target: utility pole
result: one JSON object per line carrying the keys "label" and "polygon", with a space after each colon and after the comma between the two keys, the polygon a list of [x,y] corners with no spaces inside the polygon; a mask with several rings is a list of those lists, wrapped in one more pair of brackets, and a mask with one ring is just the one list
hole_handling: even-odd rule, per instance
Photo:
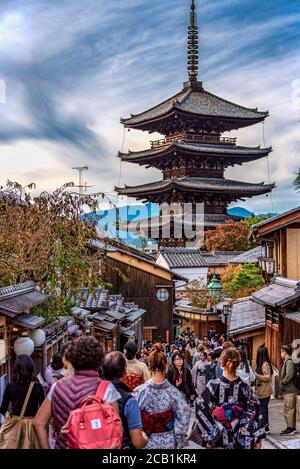
{"label": "utility pole", "polygon": [[79,188],[79,194],[82,195],[83,193],[83,191],[87,191],[88,188],[93,186],[88,186],[86,181],[84,184],[83,177],[83,171],[88,171],[88,166],[83,166],[81,167],[74,167],[71,169],[79,171],[78,172],[79,177],[79,181],[78,186],[74,186]]}

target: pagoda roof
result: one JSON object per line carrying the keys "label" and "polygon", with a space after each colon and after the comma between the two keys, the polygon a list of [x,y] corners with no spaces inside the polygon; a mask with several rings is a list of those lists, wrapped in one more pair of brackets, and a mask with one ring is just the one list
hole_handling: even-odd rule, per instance
{"label": "pagoda roof", "polygon": [[142,198],[146,195],[166,193],[175,189],[183,191],[194,191],[207,193],[207,191],[223,194],[232,194],[240,196],[250,197],[267,193],[271,191],[275,186],[275,184],[266,184],[262,183],[256,184],[218,178],[183,177],[185,178],[175,178],[163,180],[147,184],[136,186],[126,186],[123,188],[114,188],[121,195],[125,195],[133,197]]}
{"label": "pagoda roof", "polygon": [[119,152],[118,157],[125,161],[136,163],[152,160],[160,157],[165,154],[169,154],[177,150],[184,152],[198,153],[200,157],[201,155],[217,157],[217,156],[226,157],[239,161],[250,161],[264,157],[268,155],[272,151],[272,147],[264,148],[256,147],[250,148],[252,147],[235,146],[228,144],[212,144],[198,143],[183,141],[174,141],[169,144],[157,148],[153,148],[141,151],[124,153]]}
{"label": "pagoda roof", "polygon": [[[254,124],[263,120],[268,116],[268,112],[262,112],[255,109],[249,108],[239,105],[217,96],[203,89],[201,83],[196,81],[197,85],[187,82],[187,85],[178,93],[160,104],[149,109],[137,115],[133,115],[129,118],[121,118],[121,123],[130,128],[139,128],[143,130],[148,130],[147,123],[153,128],[153,121],[156,121],[168,118],[178,113],[188,114],[192,117],[207,118],[217,118],[233,120],[235,123],[232,128],[238,128]],[[240,121],[237,125],[236,121]]]}

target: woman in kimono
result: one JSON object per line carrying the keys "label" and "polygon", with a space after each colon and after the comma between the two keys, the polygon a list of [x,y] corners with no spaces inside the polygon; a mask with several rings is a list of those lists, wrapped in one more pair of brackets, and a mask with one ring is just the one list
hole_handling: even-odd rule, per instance
{"label": "woman in kimono", "polygon": [[196,401],[196,423],[202,437],[203,446],[209,448],[232,449],[253,449],[261,447],[261,441],[265,436],[265,430],[262,417],[259,413],[259,406],[258,401],[254,392],[249,385],[244,382],[237,376],[237,372],[240,362],[240,357],[238,351],[234,348],[228,348],[221,353],[220,361],[223,371],[223,375],[219,378],[209,381],[203,393]]}
{"label": "woman in kimono", "polygon": [[167,358],[162,349],[161,344],[156,344],[149,356],[149,366],[151,374],[151,379],[134,390],[133,395],[137,400],[140,408],[144,433],[147,433],[149,440],[145,449],[180,449],[187,445],[186,433],[188,431],[191,413],[190,409],[184,397],[166,378]]}
{"label": "woman in kimono", "polygon": [[206,386],[206,368],[209,363],[207,359],[207,353],[203,351],[199,353],[199,359],[198,359],[193,367],[191,372],[194,386],[196,390],[198,396],[201,396]]}

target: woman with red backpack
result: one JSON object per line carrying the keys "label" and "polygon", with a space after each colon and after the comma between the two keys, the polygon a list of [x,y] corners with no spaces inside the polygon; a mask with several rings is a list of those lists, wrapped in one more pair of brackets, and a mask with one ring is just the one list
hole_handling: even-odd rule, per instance
{"label": "woman with red backpack", "polygon": [[[77,409],[80,409],[83,402],[89,396],[94,396],[98,393],[101,383],[105,383],[100,378],[99,372],[104,356],[103,347],[95,338],[89,337],[81,337],[72,342],[68,351],[68,357],[74,369],[74,375],[63,378],[53,384],[46,398],[38,412],[34,421],[34,427],[42,449],[49,449],[48,432],[48,426],[53,417],[55,432],[55,449],[64,449],[69,448],[67,434],[63,431],[71,414]],[[121,397],[115,388],[112,383],[106,382],[104,395],[100,398],[105,404],[109,404],[115,410],[114,414],[119,415],[118,401]]]}

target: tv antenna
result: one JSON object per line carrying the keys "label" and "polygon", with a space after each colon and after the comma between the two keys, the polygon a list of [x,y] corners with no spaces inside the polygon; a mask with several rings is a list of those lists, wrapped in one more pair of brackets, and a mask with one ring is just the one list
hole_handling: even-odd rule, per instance
{"label": "tv antenna", "polygon": [[73,170],[77,170],[78,171],[79,181],[77,186],[75,185],[74,187],[78,187],[79,191],[79,194],[82,195],[83,193],[83,191],[87,191],[88,187],[89,188],[94,186],[91,186],[87,185],[87,182],[84,182],[83,179],[83,173],[84,171],[88,171],[88,166],[83,166],[79,167],[72,167]]}

